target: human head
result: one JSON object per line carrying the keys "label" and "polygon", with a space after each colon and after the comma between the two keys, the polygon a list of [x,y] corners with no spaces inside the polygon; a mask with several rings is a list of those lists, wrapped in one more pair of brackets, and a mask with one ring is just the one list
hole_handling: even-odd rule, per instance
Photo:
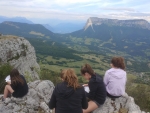
{"label": "human head", "polygon": [[68,68],[70,69],[66,69],[62,70],[61,74],[60,75],[60,76],[63,80],[64,81],[68,83],[68,86],[70,86],[74,88],[75,89],[79,87],[78,79],[74,71],[75,70]]}
{"label": "human head", "polygon": [[15,85],[18,81],[19,82],[22,84],[25,82],[21,79],[19,71],[17,69],[13,69],[12,71],[11,69],[10,76],[12,85],[14,83]]}
{"label": "human head", "polygon": [[82,70],[80,70],[82,75],[83,75],[86,80],[88,80],[92,77],[90,76],[93,76],[95,75],[94,71],[90,65],[89,64],[85,64],[81,69]]}
{"label": "human head", "polygon": [[125,70],[125,66],[124,59],[123,57],[113,57],[111,61],[112,66],[117,68],[121,68],[121,69]]}
{"label": "human head", "polygon": [[10,76],[12,78],[13,78],[20,75],[18,70],[17,69],[13,69],[12,71],[11,69]]}

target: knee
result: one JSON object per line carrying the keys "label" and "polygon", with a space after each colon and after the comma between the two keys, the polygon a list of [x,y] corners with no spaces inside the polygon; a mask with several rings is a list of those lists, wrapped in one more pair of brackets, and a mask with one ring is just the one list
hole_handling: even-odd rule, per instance
{"label": "knee", "polygon": [[11,85],[6,85],[5,87],[7,90],[10,86]]}

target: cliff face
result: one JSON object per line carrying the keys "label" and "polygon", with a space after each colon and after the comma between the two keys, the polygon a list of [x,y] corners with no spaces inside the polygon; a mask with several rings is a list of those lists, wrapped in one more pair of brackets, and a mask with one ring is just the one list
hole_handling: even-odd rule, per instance
{"label": "cliff face", "polygon": [[86,26],[85,24],[84,30],[85,30],[89,27],[91,26],[92,28],[92,25],[98,25],[105,24],[115,26],[124,26],[133,27],[137,27],[145,29],[149,29],[150,31],[150,23],[149,23],[145,20],[141,19],[129,20],[124,20],[110,19],[100,18],[94,17],[90,17],[87,21]]}
{"label": "cliff face", "polygon": [[18,69],[21,74],[30,76],[31,77],[33,78],[31,79],[38,79],[39,77],[38,78],[38,74],[37,72],[40,68],[36,61],[36,57],[34,47],[25,39],[21,37],[11,36],[7,36],[7,35],[5,36],[0,36],[0,64],[11,63],[9,64],[13,66],[13,67]]}

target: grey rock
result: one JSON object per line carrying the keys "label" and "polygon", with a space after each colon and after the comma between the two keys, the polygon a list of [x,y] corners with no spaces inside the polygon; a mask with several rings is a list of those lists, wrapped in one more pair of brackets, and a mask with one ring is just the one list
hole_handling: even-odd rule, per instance
{"label": "grey rock", "polygon": [[29,76],[30,79],[34,80],[39,79],[38,72],[41,69],[36,61],[36,57],[34,47],[25,39],[23,37],[9,36],[5,35],[7,36],[2,35],[4,36],[0,36],[0,55],[1,63],[4,64],[8,62],[14,67],[18,69],[21,74],[24,75]]}
{"label": "grey rock", "polygon": [[[48,80],[40,81],[41,80],[36,80],[36,81],[28,83],[30,89],[29,90],[28,94],[22,98],[16,98],[12,97],[7,99],[10,100],[6,102],[2,102],[0,99],[0,113],[40,113],[51,113],[51,111],[48,106],[48,102],[50,101],[51,96],[54,89],[54,86],[52,82]],[[122,110],[126,111],[122,113],[147,113],[145,112],[140,110],[139,106],[136,105],[133,98],[126,94],[121,97],[114,100],[116,101],[112,101],[111,98],[107,97],[105,103],[101,106],[92,112],[95,113],[120,113],[121,109]],[[1,98],[3,96],[1,95],[0,95]]]}
{"label": "grey rock", "polygon": [[41,102],[40,105],[41,108],[47,113],[51,112],[50,111],[49,107],[48,106],[45,102]]}
{"label": "grey rock", "polygon": [[13,112],[19,112],[21,108],[20,107],[20,106],[16,104],[14,107]]}
{"label": "grey rock", "polygon": [[6,98],[5,101],[6,104],[10,102],[12,100],[10,98]]}
{"label": "grey rock", "polygon": [[[43,113],[49,113],[50,111],[50,110],[47,103],[49,102],[54,88],[54,84],[51,81],[47,80],[42,81],[38,80],[36,80],[36,81],[28,83],[30,87],[29,88],[29,91],[27,95],[22,98],[16,98],[12,97],[10,98],[6,98],[6,101],[4,102],[3,103],[0,99],[0,113],[39,113],[39,111],[43,111]],[[0,95],[1,98],[4,95]],[[35,86],[33,87],[30,86]],[[39,95],[40,93],[40,97]]]}
{"label": "grey rock", "polygon": [[128,111],[128,113],[142,113],[142,112],[139,107],[139,106],[136,105],[133,98],[129,96],[126,94],[125,95],[119,98],[115,99],[115,101],[112,101],[108,96],[106,99],[105,103],[100,107],[94,111],[92,112],[95,113],[119,113],[119,110],[122,110],[120,109]]}

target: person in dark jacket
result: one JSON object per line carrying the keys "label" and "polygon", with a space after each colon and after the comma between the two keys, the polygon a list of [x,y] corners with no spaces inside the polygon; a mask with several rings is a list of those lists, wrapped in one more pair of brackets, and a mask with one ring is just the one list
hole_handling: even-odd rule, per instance
{"label": "person in dark jacket", "polygon": [[11,82],[9,83],[5,86],[3,99],[5,100],[5,98],[7,98],[9,94],[12,94],[13,97],[20,98],[24,96],[28,93],[28,86],[25,79],[22,75],[20,75],[18,70],[17,69],[13,69],[10,73],[10,76]]}
{"label": "person in dark jacket", "polygon": [[49,104],[49,108],[51,109],[55,108],[55,113],[83,113],[82,109],[86,109],[88,106],[88,104],[86,98],[85,92],[83,87],[78,84],[78,80],[76,75],[74,71],[75,70],[70,69],[66,69],[61,72],[61,77],[63,81],[62,83],[57,84],[57,85],[54,90],[51,98]]}
{"label": "person in dark jacket", "polygon": [[87,97],[88,97],[90,101],[88,103],[88,108],[85,110],[83,110],[83,113],[89,113],[93,111],[99,107],[104,104],[106,97],[106,90],[103,80],[98,74],[94,73],[94,72],[90,65],[89,64],[85,64],[81,69],[81,73],[85,79],[89,81],[89,83],[88,84],[84,84],[84,86],[89,86],[89,90],[90,90],[88,94],[87,92]]}

